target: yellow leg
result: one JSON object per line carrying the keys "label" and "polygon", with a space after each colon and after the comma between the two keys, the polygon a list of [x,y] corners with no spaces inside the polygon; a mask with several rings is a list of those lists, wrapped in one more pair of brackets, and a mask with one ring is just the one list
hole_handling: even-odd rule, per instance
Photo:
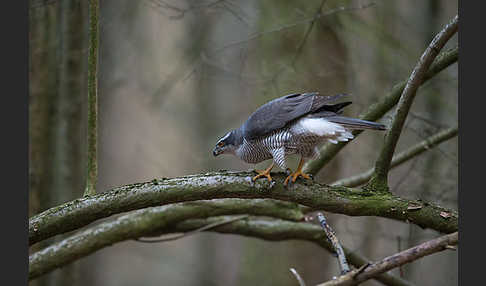
{"label": "yellow leg", "polygon": [[291,177],[292,179],[292,183],[295,183],[296,179],[300,176],[306,179],[311,179],[310,176],[302,172],[302,168],[304,164],[304,159],[301,157],[297,170],[293,173],[288,176],[284,182],[285,187],[287,185]]}
{"label": "yellow leg", "polygon": [[267,177],[268,181],[272,182],[271,181],[273,180],[271,176],[270,177],[270,172],[274,166],[274,162],[272,162],[272,163],[267,169],[263,170],[254,170],[259,174],[252,178],[252,181],[254,181],[259,178],[262,177]]}

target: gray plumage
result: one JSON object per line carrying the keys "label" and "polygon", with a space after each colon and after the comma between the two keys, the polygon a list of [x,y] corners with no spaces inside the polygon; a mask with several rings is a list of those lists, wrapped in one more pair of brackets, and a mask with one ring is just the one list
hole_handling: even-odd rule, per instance
{"label": "gray plumage", "polygon": [[273,159],[280,168],[286,169],[286,156],[293,154],[299,154],[304,158],[312,158],[318,156],[317,149],[318,145],[327,141],[336,144],[341,141],[347,141],[353,138],[350,129],[370,129],[385,130],[386,128],[383,124],[341,116],[341,109],[352,102],[329,104],[345,95],[323,96],[313,93],[304,93],[302,94],[292,94],[275,99],[261,106],[238,128],[229,132],[219,140],[213,152],[215,156],[224,153],[231,153],[248,163],[258,163],[268,159]]}

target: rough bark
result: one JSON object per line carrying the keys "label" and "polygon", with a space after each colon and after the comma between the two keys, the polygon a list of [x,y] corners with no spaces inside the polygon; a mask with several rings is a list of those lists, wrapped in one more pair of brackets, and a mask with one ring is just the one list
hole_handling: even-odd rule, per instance
{"label": "rough bark", "polygon": [[[91,253],[99,249],[124,240],[137,238],[143,236],[148,236],[178,232],[189,232],[211,224],[228,220],[228,217],[216,217],[228,213],[248,213],[281,218],[274,219],[251,216],[249,218],[222,225],[209,230],[224,233],[232,233],[274,241],[290,239],[300,239],[314,242],[330,251],[334,251],[325,234],[319,226],[301,221],[304,217],[302,210],[297,204],[268,200],[223,199],[221,200],[191,202],[148,208],[129,213],[94,226],[33,254],[29,258],[29,278],[32,279]],[[376,277],[376,279],[388,285],[411,285],[409,282],[389,274],[385,274]],[[356,268],[368,262],[366,259],[344,248],[345,255]]]}
{"label": "rough bark", "polygon": [[407,200],[388,193],[384,194],[343,187],[333,187],[308,181],[297,183],[288,188],[283,186],[284,173],[273,174],[276,182],[272,187],[267,180],[259,180],[255,183],[251,182],[251,178],[254,174],[250,172],[232,172],[224,171],[218,172],[167,179],[155,179],[149,182],[124,186],[93,196],[78,199],[50,209],[29,219],[29,245],[52,236],[79,228],[94,221],[114,214],[146,207],[189,201],[220,198],[270,198],[298,203],[311,208],[354,216],[379,216],[413,223],[424,228],[429,228],[446,233],[457,231],[458,221],[458,211],[443,208],[428,202]]}

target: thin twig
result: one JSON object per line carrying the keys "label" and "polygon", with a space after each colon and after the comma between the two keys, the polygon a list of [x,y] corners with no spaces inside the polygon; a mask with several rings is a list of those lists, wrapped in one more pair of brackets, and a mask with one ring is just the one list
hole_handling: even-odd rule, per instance
{"label": "thin twig", "polygon": [[341,274],[344,274],[350,271],[350,269],[345,256],[344,251],[335,233],[327,222],[325,216],[320,212],[316,214],[318,219],[321,225],[325,232],[327,237],[330,241],[337,255],[338,260],[341,271]]}
{"label": "thin twig", "polygon": [[[309,26],[306,31],[304,36],[297,49],[296,53],[293,58],[291,62],[291,66],[295,68],[295,64],[298,58],[301,53],[304,46],[313,28],[315,23],[318,18],[315,18],[315,19],[311,21]],[[318,9],[315,14],[315,17],[322,13],[322,9],[326,1],[327,0],[322,0],[320,5]]]}
{"label": "thin twig", "polygon": [[457,232],[443,236],[433,240],[428,241],[419,245],[385,258],[382,260],[369,265],[363,269],[357,269],[352,271],[333,280],[317,285],[320,286],[353,285],[357,285],[365,281],[373,278],[377,275],[388,271],[401,265],[411,262],[428,255],[448,249],[458,243],[458,232]]}
{"label": "thin twig", "polygon": [[238,40],[227,44],[221,47],[213,49],[211,53],[216,53],[224,50],[230,47],[248,42],[255,39],[259,38],[268,34],[278,32],[296,27],[296,26],[307,23],[312,22],[318,19],[340,12],[352,11],[357,10],[364,9],[370,7],[374,5],[374,3],[371,3],[356,7],[339,7],[335,9],[330,10],[324,13],[320,13],[312,17],[307,18],[288,24],[251,35],[251,36],[243,40]]}
{"label": "thin twig", "polygon": [[226,0],[218,0],[211,2],[195,5],[191,5],[187,8],[181,8],[166,2],[167,1],[159,0],[146,0],[147,2],[152,3],[153,6],[150,6],[150,7],[158,9],[161,11],[168,10],[175,11],[176,15],[169,16],[170,19],[182,19],[185,15],[187,13],[191,12],[195,10],[199,10],[207,8],[210,8],[224,2]]}
{"label": "thin twig", "polygon": [[306,286],[305,282],[301,276],[299,274],[294,268],[290,268],[290,272],[294,275],[298,282],[300,286]]}
{"label": "thin twig", "polygon": [[181,238],[193,235],[216,227],[234,222],[239,220],[244,219],[249,217],[249,215],[244,215],[240,216],[234,217],[228,219],[228,220],[217,222],[203,226],[203,227],[187,232],[180,234],[176,234],[172,236],[162,238],[154,239],[136,238],[135,240],[139,242],[148,243],[154,243],[170,241],[181,239]]}
{"label": "thin twig", "polygon": [[[457,136],[458,132],[458,127],[456,126],[442,131],[422,141],[406,150],[401,152],[394,156],[391,164],[391,168],[397,167],[402,164],[424,152],[431,149],[439,144]],[[370,169],[360,174],[347,178],[336,181],[330,184],[333,186],[340,186],[353,187],[358,186],[365,183],[373,176],[374,168],[370,168]]]}
{"label": "thin twig", "polygon": [[98,89],[97,91],[98,47],[98,37],[99,25],[98,21],[99,17],[99,4],[98,0],[89,0],[89,7],[90,18],[89,25],[89,42],[88,65],[88,134],[87,145],[88,143],[87,162],[87,169],[86,186],[84,196],[90,196],[96,194],[96,186],[98,174],[97,161],[97,117],[98,110],[97,95]]}
{"label": "thin twig", "polygon": [[375,171],[368,185],[373,188],[377,188],[387,190],[387,179],[393,155],[404,124],[416,94],[417,90],[422,83],[427,71],[439,52],[446,43],[458,30],[458,16],[456,15],[434,38],[421,57],[413,70],[401,95],[395,112],[391,126],[385,137],[385,141],[383,147],[375,165]]}

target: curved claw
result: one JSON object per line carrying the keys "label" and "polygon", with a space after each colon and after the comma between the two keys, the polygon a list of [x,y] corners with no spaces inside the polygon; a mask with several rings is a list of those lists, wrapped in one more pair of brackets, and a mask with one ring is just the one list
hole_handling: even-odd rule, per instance
{"label": "curved claw", "polygon": [[265,170],[254,170],[259,174],[255,176],[252,179],[252,181],[254,181],[261,177],[266,177],[270,182],[274,180],[273,179],[270,174],[270,172],[265,172]]}
{"label": "curved claw", "polygon": [[266,177],[270,183],[271,182],[274,181],[270,174],[270,172],[274,165],[274,163],[272,163],[267,169],[263,170],[254,170],[259,174],[252,178],[252,181],[254,181],[261,177]]}
{"label": "curved claw", "polygon": [[292,183],[296,183],[295,182],[299,176],[300,176],[306,179],[312,179],[309,175],[302,172],[302,170],[297,170],[295,173],[291,174],[285,179],[284,184],[286,187],[288,184],[291,177],[292,179]]}
{"label": "curved claw", "polygon": [[293,173],[287,176],[287,177],[284,182],[284,185],[287,186],[289,182],[290,178],[292,178],[292,183],[296,183],[295,182],[299,176],[300,176],[306,179],[312,179],[308,174],[304,173],[303,174],[302,168],[304,164],[304,161],[302,157],[299,163],[299,164],[299,165],[296,171]]}

